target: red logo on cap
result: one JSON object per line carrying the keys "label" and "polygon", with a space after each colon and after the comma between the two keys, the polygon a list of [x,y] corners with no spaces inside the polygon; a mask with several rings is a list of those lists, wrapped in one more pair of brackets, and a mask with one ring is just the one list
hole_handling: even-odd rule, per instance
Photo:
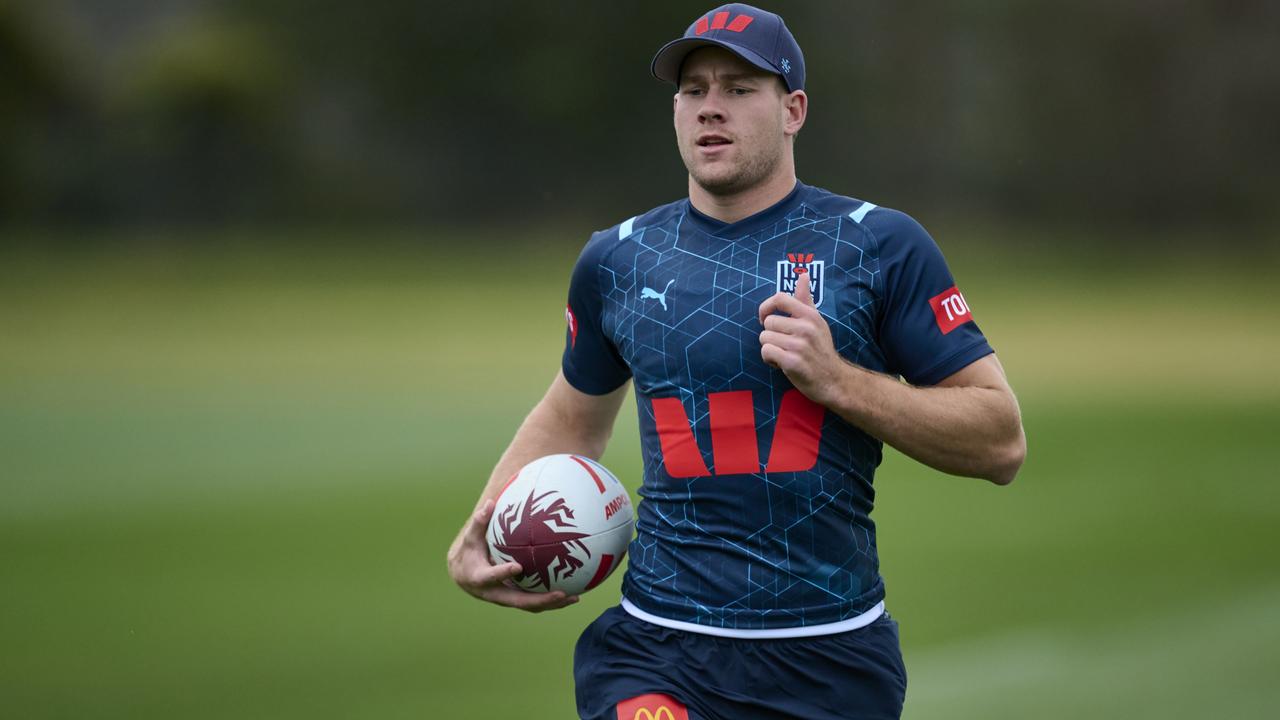
{"label": "red logo on cap", "polygon": [[710,30],[718,30],[725,29],[732,32],[741,32],[753,21],[753,17],[743,14],[736,15],[732,21],[728,22],[729,12],[723,11],[715,14],[710,20],[705,16],[699,19],[695,25],[695,35],[701,35]]}

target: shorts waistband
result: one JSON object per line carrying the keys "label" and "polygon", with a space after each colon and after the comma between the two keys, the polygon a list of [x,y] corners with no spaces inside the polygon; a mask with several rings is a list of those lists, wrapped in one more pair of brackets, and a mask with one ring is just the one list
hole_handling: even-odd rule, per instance
{"label": "shorts waistband", "polygon": [[724,637],[746,639],[775,639],[809,637],[842,633],[869,625],[883,615],[885,606],[883,599],[870,609],[855,617],[836,622],[816,625],[761,629],[741,629],[710,626],[659,617],[640,609],[624,597],[621,601],[621,607],[633,617],[660,626],[695,633]]}

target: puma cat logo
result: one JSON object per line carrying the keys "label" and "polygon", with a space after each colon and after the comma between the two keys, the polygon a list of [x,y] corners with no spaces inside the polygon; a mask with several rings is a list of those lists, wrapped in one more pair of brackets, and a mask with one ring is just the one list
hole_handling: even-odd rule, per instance
{"label": "puma cat logo", "polygon": [[643,299],[657,299],[665,311],[667,307],[665,296],[674,280],[672,278],[667,284],[663,291],[660,293],[648,287],[643,287],[641,297]]}

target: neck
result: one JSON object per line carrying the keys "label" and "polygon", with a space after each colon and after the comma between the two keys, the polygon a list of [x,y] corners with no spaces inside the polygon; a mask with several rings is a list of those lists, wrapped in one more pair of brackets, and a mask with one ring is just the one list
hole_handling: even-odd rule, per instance
{"label": "neck", "polygon": [[794,188],[797,181],[793,164],[787,163],[785,167],[781,168],[767,180],[753,187],[729,194],[718,194],[710,192],[700,185],[690,176],[688,182],[690,200],[695,209],[704,214],[725,223],[734,223],[770,207],[785,198]]}

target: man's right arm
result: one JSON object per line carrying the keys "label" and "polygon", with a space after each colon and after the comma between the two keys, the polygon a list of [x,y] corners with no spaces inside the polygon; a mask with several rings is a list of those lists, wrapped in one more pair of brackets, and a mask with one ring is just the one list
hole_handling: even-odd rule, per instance
{"label": "man's right arm", "polygon": [[597,459],[603,454],[627,388],[625,383],[617,389],[604,395],[592,395],[576,390],[559,371],[546,394],[525,419],[491,474],[471,517],[462,529],[448,551],[448,566],[451,577],[463,590],[476,597],[497,604],[536,612],[564,607],[577,601],[561,592],[533,593],[515,588],[506,582],[522,572],[519,563],[491,564],[485,534],[497,496],[506,481],[528,462],[550,454],[571,453]]}

